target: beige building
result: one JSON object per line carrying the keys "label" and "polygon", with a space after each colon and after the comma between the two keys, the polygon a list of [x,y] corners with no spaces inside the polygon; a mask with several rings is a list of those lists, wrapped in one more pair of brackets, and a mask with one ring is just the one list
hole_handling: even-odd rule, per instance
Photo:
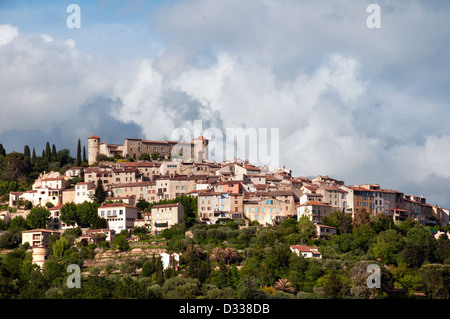
{"label": "beige building", "polygon": [[48,247],[51,235],[55,235],[59,236],[60,232],[54,230],[42,229],[31,229],[33,230],[22,231],[22,245],[26,243],[27,243],[32,247],[37,247],[41,246]]}
{"label": "beige building", "polygon": [[[99,136],[94,135],[88,138],[88,161],[90,166],[97,161],[96,158],[98,154],[103,154],[109,157],[114,157],[115,155],[119,155],[125,158],[132,158],[136,161],[143,154],[158,154],[161,158],[168,159],[172,157],[172,154],[180,154],[185,157],[185,158],[194,162],[201,162],[208,159],[208,139],[202,136],[197,137],[191,142],[163,141],[157,141],[145,140],[138,138],[125,138],[124,144],[120,145],[116,144],[109,144],[105,142],[102,143]],[[186,154],[186,147],[187,148],[187,152],[191,154]]]}
{"label": "beige building", "polygon": [[261,192],[247,193],[243,200],[243,211],[245,216],[252,221],[256,221],[261,224],[272,224],[276,221],[280,221],[286,218],[296,216],[296,198],[294,193],[290,191],[270,191],[268,192]]}
{"label": "beige building", "polygon": [[172,204],[156,205],[152,206],[150,214],[145,214],[148,218],[144,218],[151,226],[151,231],[157,234],[164,230],[182,222],[184,213],[184,207],[179,201],[178,203]]}
{"label": "beige building", "polygon": [[330,217],[333,209],[329,204],[321,203],[315,201],[311,201],[306,203],[298,205],[297,208],[297,218],[299,221],[302,216],[307,216],[313,222],[317,224],[321,224],[324,217]]}

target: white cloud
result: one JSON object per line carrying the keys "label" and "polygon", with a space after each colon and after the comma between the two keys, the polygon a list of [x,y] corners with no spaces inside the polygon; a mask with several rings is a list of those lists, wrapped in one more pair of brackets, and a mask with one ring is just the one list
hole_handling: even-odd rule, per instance
{"label": "white cloud", "polygon": [[0,25],[0,46],[3,46],[8,44],[14,40],[18,35],[18,28],[10,25],[11,24],[4,24]]}

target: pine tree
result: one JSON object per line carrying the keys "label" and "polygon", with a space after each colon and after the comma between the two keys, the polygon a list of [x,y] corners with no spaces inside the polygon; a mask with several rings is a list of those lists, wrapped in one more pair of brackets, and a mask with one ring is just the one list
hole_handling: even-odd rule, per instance
{"label": "pine tree", "polygon": [[24,148],[24,156],[29,157],[31,158],[30,149],[28,145],[25,145]]}
{"label": "pine tree", "polygon": [[75,166],[80,166],[81,164],[81,143],[80,138],[78,139],[77,152]]}

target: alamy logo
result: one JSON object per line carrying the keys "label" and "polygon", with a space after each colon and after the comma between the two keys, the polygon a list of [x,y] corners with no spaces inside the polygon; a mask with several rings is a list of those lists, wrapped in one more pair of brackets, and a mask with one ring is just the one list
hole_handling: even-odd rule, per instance
{"label": "alamy logo", "polygon": [[66,283],[68,288],[81,288],[81,270],[79,265],[75,264],[70,264],[67,268],[67,272],[72,274],[68,276]]}
{"label": "alamy logo", "polygon": [[192,157],[197,159],[214,157],[218,161],[235,158],[246,159],[253,163],[275,167],[279,167],[279,145],[280,141],[279,132],[279,128],[261,128],[256,129],[251,127],[245,128],[225,128],[225,135],[220,128],[211,127],[203,130],[202,124],[202,120],[194,120],[194,137],[188,128],[178,128],[172,131],[171,140],[177,140],[188,141],[195,137],[200,135],[213,142],[210,144],[203,144],[202,140],[196,139],[193,149],[190,143],[180,142],[172,148],[172,159],[186,160]]}
{"label": "alamy logo", "polygon": [[375,4],[369,4],[366,9],[367,13],[371,13],[368,17],[366,21],[366,23],[367,27],[371,29],[376,28],[378,29],[381,28],[381,10],[379,5]]}
{"label": "alamy logo", "polygon": [[71,13],[67,18],[66,22],[66,26],[71,29],[76,28],[81,28],[81,10],[79,5],[75,4],[71,4],[67,6],[66,11],[67,13]]}
{"label": "alamy logo", "polygon": [[375,264],[370,264],[367,268],[367,272],[370,273],[372,273],[368,276],[367,281],[367,287],[370,288],[381,288],[381,270],[379,266]]}

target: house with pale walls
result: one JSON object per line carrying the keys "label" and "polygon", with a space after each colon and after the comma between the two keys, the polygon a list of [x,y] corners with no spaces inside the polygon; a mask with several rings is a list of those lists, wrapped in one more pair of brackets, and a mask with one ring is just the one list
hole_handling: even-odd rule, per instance
{"label": "house with pale walls", "polygon": [[252,221],[256,221],[261,224],[272,224],[276,221],[282,220],[286,218],[297,216],[296,207],[296,203],[297,199],[294,193],[290,191],[269,191],[267,192],[257,192],[245,194],[243,201],[243,212],[245,216]]}
{"label": "house with pale walls", "polygon": [[185,176],[163,177],[159,178],[155,180],[156,184],[155,186],[156,188],[157,201],[165,199],[173,199],[179,196],[186,195],[192,191],[196,191],[196,186],[198,182],[204,182],[208,180],[208,175],[194,175],[192,176]]}
{"label": "house with pale walls", "polygon": [[216,171],[221,167],[219,164],[212,162],[205,161],[201,162],[197,162],[193,163],[187,162],[179,162],[180,164],[180,170],[179,174],[182,175],[216,175]]}
{"label": "house with pale walls", "polygon": [[113,229],[116,233],[120,233],[123,230],[131,231],[134,227],[134,220],[138,218],[137,208],[133,206],[127,204],[121,203],[112,203],[110,204],[104,204],[98,208],[98,216],[102,218],[106,219],[108,229]]}
{"label": "house with pale walls", "polygon": [[314,193],[304,192],[299,198],[299,205],[307,203],[311,201],[315,201],[321,203],[323,202],[323,195],[319,193],[315,192]]}
{"label": "house with pale walls", "polygon": [[95,182],[80,182],[75,185],[74,198],[74,203],[76,204],[80,204],[86,201],[91,202],[93,202],[93,198],[95,193],[95,189],[96,187],[94,183]]}
{"label": "house with pale walls", "polygon": [[65,176],[70,179],[73,178],[81,177],[83,173],[83,167],[72,167],[68,169],[67,169],[65,173]]}
{"label": "house with pale walls", "polygon": [[300,220],[304,216],[308,217],[313,223],[318,224],[322,224],[324,217],[330,217],[333,209],[329,204],[321,203],[314,201],[310,201],[303,204],[299,204],[297,207],[297,219]]}
{"label": "house with pale walls", "polygon": [[127,197],[134,196],[134,200],[137,201],[144,200],[149,202],[153,202],[158,201],[156,194],[155,182],[146,181],[144,182],[126,183],[120,184],[116,184],[108,185],[105,189],[110,193],[112,197]]}
{"label": "house with pale walls", "polygon": [[21,200],[24,201],[30,201],[34,207],[39,206],[44,206],[48,203],[50,203],[54,206],[60,205],[62,202],[62,193],[65,188],[65,181],[64,177],[47,177],[45,178],[36,180],[32,187],[32,190],[21,192],[10,192],[9,205],[12,207],[17,206],[17,202]]}
{"label": "house with pale walls", "polygon": [[105,241],[111,242],[115,240],[116,236],[116,233],[114,229],[86,229],[81,236],[77,238],[77,241],[84,241],[89,244],[91,243],[95,243],[95,237],[98,236],[103,236]]}
{"label": "house with pale walls", "polygon": [[318,248],[314,246],[296,245],[290,245],[290,250],[298,256],[301,256],[305,258],[322,258],[322,254],[319,252]]}
{"label": "house with pale walls", "polygon": [[244,177],[247,173],[247,169],[241,165],[236,163],[229,163],[217,170],[216,169],[216,174],[222,181],[237,180],[243,181]]}
{"label": "house with pale walls", "polygon": [[48,246],[50,242],[50,237],[51,235],[60,236],[60,232],[55,230],[43,229],[34,229],[30,230],[22,231],[22,244],[23,246],[26,242],[27,243],[32,247],[37,247],[41,246],[48,247]]}
{"label": "house with pale walls", "polygon": [[143,214],[148,217],[143,219],[151,225],[151,231],[157,234],[161,233],[162,231],[171,227],[174,225],[179,224],[183,221],[184,211],[184,206],[179,202],[171,204],[155,205],[151,207],[151,211],[149,215],[148,213]]}
{"label": "house with pale walls", "polygon": [[334,236],[336,233],[336,228],[334,227],[321,224],[315,224],[316,229],[316,233],[315,238],[321,239],[323,240],[327,240]]}
{"label": "house with pale walls", "polygon": [[333,210],[339,210],[345,212],[347,207],[346,196],[347,192],[336,185],[325,184],[321,184],[317,189],[317,193],[322,195],[322,202],[328,204],[333,207]]}

